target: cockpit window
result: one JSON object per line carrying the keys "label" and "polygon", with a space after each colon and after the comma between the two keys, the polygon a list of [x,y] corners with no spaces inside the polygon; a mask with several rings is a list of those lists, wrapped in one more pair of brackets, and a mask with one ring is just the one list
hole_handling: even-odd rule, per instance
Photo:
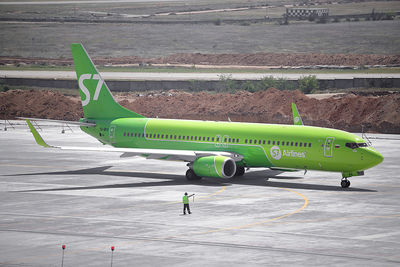
{"label": "cockpit window", "polygon": [[346,147],[350,147],[348,148],[353,149],[360,147],[366,147],[369,145],[366,143],[346,143]]}

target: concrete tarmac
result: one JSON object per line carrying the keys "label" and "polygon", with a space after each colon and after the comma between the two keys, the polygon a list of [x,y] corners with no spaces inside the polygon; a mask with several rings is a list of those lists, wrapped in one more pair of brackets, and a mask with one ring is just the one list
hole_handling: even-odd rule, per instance
{"label": "concrete tarmac", "polygon": [[[111,266],[111,246],[115,246],[112,266],[310,266],[398,266],[400,262],[400,181],[399,160],[400,136],[374,135],[383,139],[373,139],[373,145],[386,157],[382,164],[365,172],[365,176],[351,178],[351,187],[345,190],[340,187],[341,174],[312,171],[307,172],[281,173],[265,170],[251,170],[243,177],[229,180],[206,178],[198,182],[187,182],[184,174],[187,168],[184,163],[147,160],[140,158],[119,158],[119,153],[101,153],[49,150],[38,146],[26,126],[22,125],[14,129],[0,130],[0,266],[61,266],[62,256],[61,245],[66,244],[63,266]],[[60,133],[61,128],[52,127],[39,132],[50,145],[101,146],[99,142],[74,127],[74,132]],[[197,194],[191,203],[192,215],[182,215],[181,200],[184,192]]]}

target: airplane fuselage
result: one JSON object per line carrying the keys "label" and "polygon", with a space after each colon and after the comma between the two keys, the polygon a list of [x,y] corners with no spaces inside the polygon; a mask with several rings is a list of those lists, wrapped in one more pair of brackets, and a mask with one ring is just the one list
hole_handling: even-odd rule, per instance
{"label": "airplane fuselage", "polygon": [[[140,118],[121,118],[110,121],[104,121],[96,120],[97,127],[91,128],[81,127],[84,131],[98,139],[103,143],[109,144],[115,147],[181,150],[210,151],[222,151],[240,154],[244,158],[237,164],[246,167],[274,167],[290,169],[320,170],[347,173],[362,171],[376,165],[382,157],[376,150],[371,147],[366,146],[365,141],[356,135],[344,131],[320,127],[270,124],[184,120]],[[351,148],[345,144],[365,144],[365,147]]]}

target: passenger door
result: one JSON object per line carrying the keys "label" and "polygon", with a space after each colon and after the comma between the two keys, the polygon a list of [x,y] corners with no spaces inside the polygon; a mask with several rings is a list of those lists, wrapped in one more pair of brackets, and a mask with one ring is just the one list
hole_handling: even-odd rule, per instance
{"label": "passenger door", "polygon": [[324,149],[324,156],[327,157],[332,157],[333,155],[333,150],[334,142],[335,138],[333,137],[327,137],[325,142]]}

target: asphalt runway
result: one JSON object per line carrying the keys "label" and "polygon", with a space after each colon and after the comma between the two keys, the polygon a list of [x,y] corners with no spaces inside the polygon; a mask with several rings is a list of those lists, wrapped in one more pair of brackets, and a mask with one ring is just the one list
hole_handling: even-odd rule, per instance
{"label": "asphalt runway", "polygon": [[[188,182],[184,175],[186,168],[185,163],[156,161],[139,158],[121,159],[118,153],[98,153],[50,150],[38,146],[26,126],[21,125],[15,129],[0,130],[0,266],[61,266],[62,256],[61,245],[65,244],[64,266],[111,266],[111,246],[115,246],[113,266],[303,266],[400,266],[400,173],[399,164],[400,136],[374,135],[383,139],[373,139],[373,145],[386,157],[382,164],[367,171],[365,176],[351,178],[352,186],[347,190],[340,188],[340,174],[310,171],[304,176],[303,172],[287,173],[252,170],[243,177],[227,180],[206,178],[199,182]],[[46,128],[40,133],[49,144],[84,146],[102,146],[97,141],[74,128],[74,132],[60,133],[61,128]],[[183,217],[181,199],[184,192],[196,194],[191,206],[192,214]]]}
{"label": "asphalt runway", "polygon": [[[180,73],[144,72],[100,72],[104,80],[149,80],[162,81],[197,80],[220,80],[223,78],[228,78],[238,80],[260,80],[266,77],[283,78],[293,80],[312,74],[296,73],[226,73]],[[76,73],[73,71],[29,71],[7,70],[0,70],[0,77],[5,78],[27,78],[50,79],[67,79],[76,80]],[[400,78],[400,73],[322,73],[314,74],[317,79],[343,79],[366,78]]]}

